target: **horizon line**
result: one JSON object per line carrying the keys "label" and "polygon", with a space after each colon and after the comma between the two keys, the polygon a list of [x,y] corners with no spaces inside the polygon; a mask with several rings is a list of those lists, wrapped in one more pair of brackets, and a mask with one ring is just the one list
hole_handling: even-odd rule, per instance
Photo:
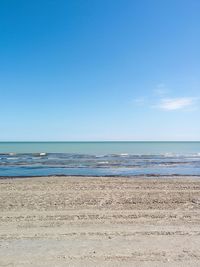
{"label": "horizon line", "polygon": [[63,142],[70,143],[91,143],[100,142],[98,143],[105,142],[200,142],[200,140],[0,140],[0,143],[48,143],[52,142],[57,143],[65,143]]}

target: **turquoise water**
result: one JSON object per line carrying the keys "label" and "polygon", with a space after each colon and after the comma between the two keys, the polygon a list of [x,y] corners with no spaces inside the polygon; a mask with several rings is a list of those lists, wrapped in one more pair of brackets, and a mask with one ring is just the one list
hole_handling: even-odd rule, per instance
{"label": "turquoise water", "polygon": [[137,154],[144,154],[148,155],[151,154],[180,153],[184,154],[193,153],[200,153],[200,142],[0,142],[0,153],[38,153],[42,152],[53,153],[67,153],[90,154],[118,154],[122,153]]}
{"label": "turquoise water", "polygon": [[4,142],[0,142],[0,177],[11,176],[30,176],[53,175],[70,175],[103,176],[115,175],[116,176],[126,176],[150,174],[151,175],[200,175],[200,142]]}

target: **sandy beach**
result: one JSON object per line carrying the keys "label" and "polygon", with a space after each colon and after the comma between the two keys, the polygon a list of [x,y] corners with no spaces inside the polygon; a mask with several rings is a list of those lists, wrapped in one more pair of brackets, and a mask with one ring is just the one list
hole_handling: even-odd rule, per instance
{"label": "sandy beach", "polygon": [[14,266],[18,267],[27,266],[41,267],[70,266],[146,266],[150,267],[155,266],[200,266],[200,177],[164,177],[160,178],[140,177],[129,178],[105,177],[100,178],[90,177],[40,177],[32,178],[0,179],[0,266]]}

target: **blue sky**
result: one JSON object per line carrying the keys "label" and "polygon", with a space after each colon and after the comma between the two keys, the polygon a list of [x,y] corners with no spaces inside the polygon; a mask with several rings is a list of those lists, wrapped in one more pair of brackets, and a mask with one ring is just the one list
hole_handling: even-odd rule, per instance
{"label": "blue sky", "polygon": [[0,5],[0,140],[26,140],[129,140],[200,140],[200,25],[200,0],[100,0],[96,1],[86,0],[63,1],[59,0],[36,0],[32,1],[20,0],[1,0]]}

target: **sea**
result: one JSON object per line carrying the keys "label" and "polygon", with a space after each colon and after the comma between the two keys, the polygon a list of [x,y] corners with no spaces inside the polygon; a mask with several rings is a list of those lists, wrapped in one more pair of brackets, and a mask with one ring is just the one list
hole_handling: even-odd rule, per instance
{"label": "sea", "polygon": [[105,142],[0,142],[0,177],[43,176],[55,175],[78,176],[117,176],[154,175],[193,175],[195,176],[200,175],[200,142],[133,142],[129,141],[125,142],[110,142]]}

